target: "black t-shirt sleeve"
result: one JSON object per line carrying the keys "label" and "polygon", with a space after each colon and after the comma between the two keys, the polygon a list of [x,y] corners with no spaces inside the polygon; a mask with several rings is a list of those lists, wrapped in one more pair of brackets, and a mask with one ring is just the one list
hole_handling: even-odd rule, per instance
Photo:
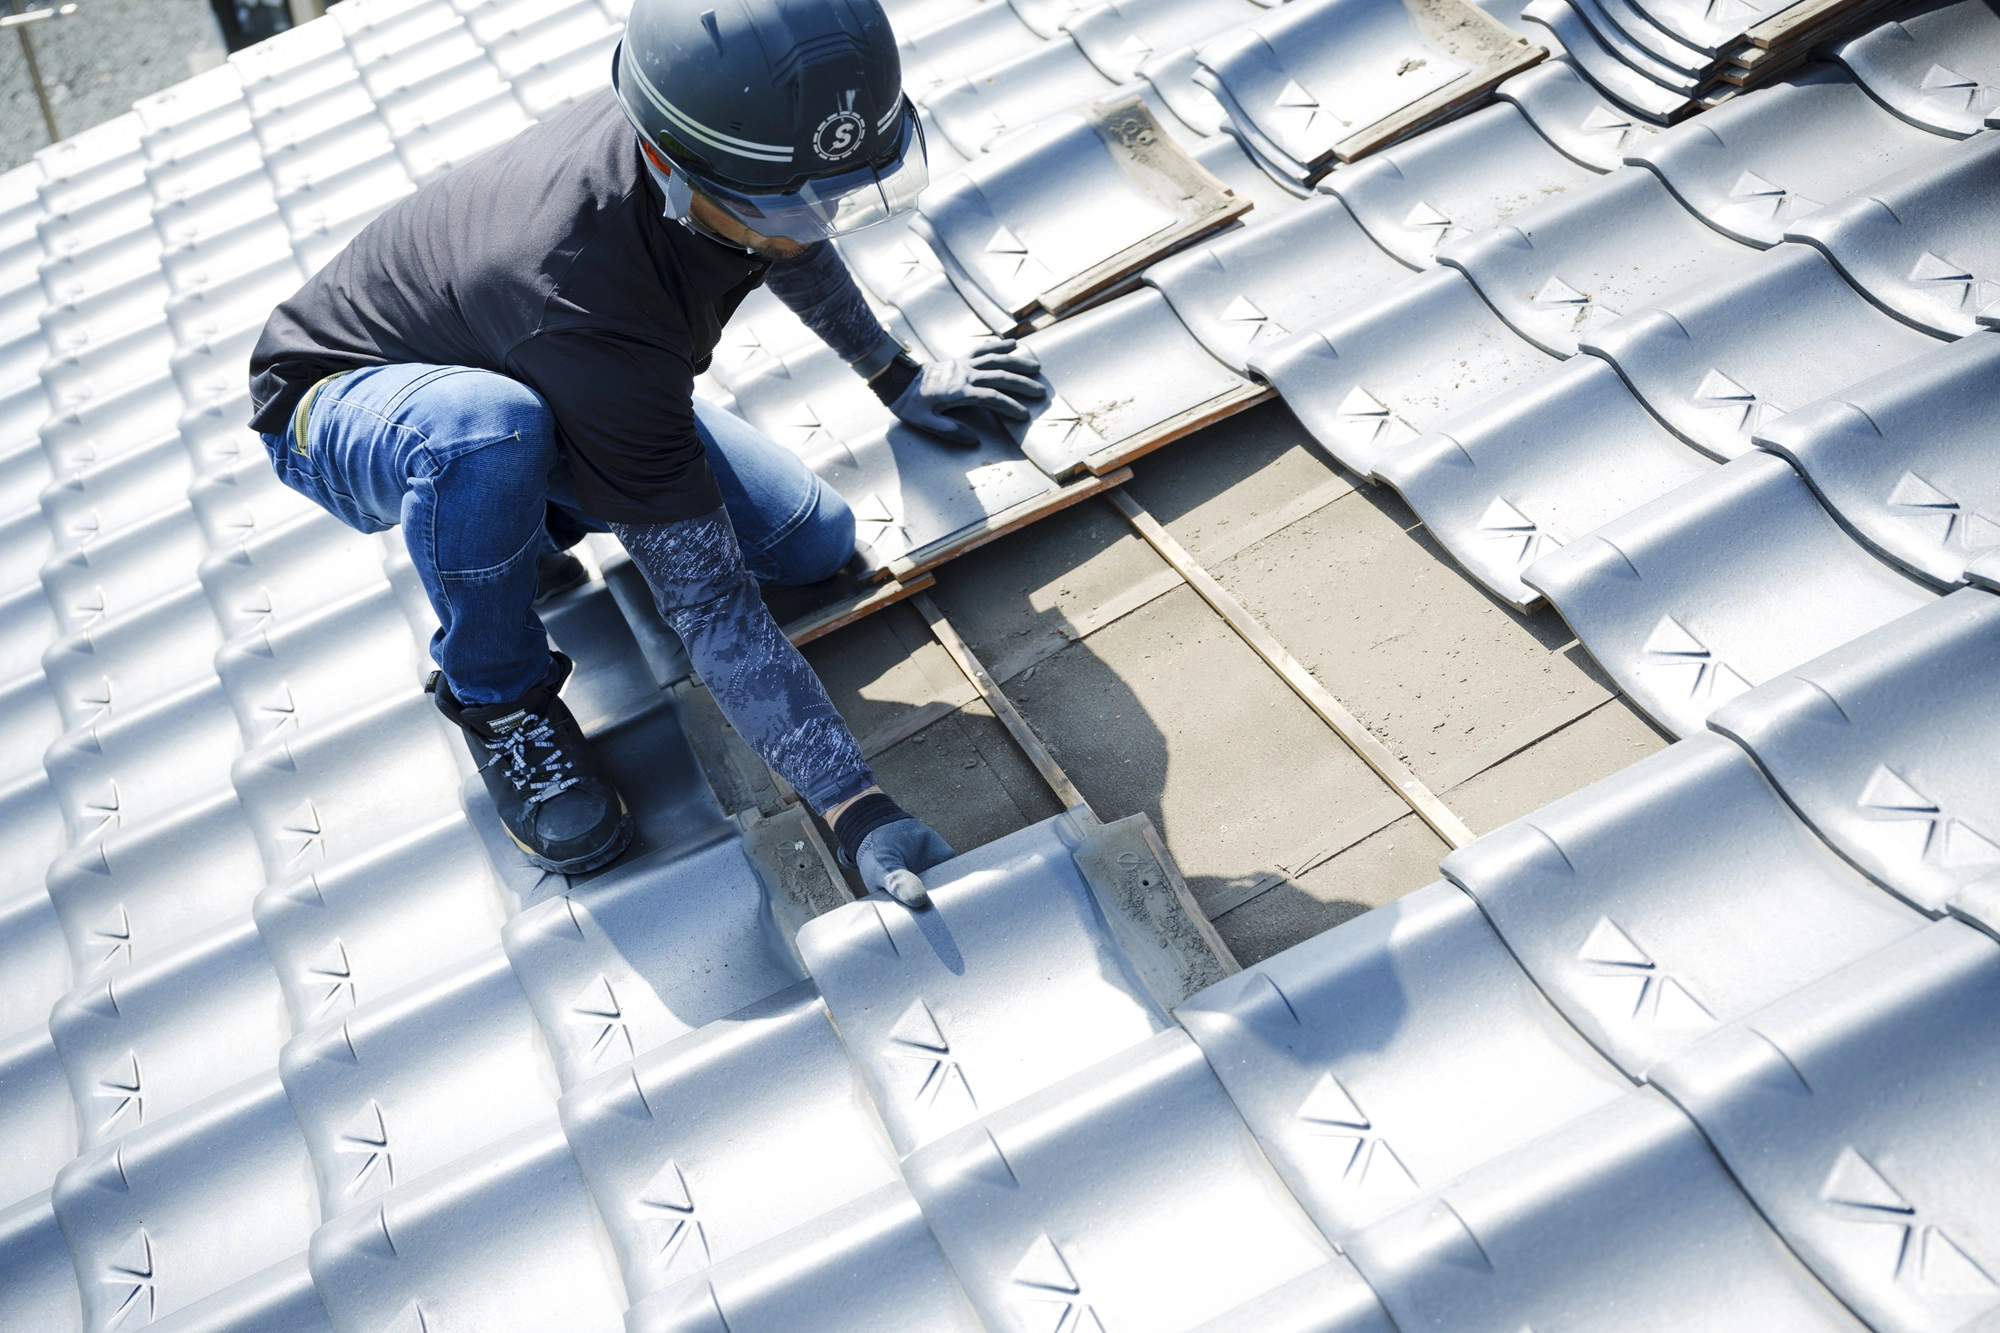
{"label": "black t-shirt sleeve", "polygon": [[674,522],[711,513],[723,503],[695,426],[693,411],[693,369],[684,358],[657,346],[601,330],[542,331],[519,343],[508,355],[510,373],[541,391],[567,449],[580,506],[595,519],[627,523]]}

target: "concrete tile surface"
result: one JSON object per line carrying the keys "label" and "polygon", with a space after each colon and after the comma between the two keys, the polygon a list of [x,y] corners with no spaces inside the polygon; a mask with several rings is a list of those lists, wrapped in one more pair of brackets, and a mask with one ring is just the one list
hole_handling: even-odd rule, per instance
{"label": "concrete tile surface", "polygon": [[1274,400],[1217,424],[1140,462],[1129,489],[1202,563],[1214,563],[1344,495],[1357,484],[1356,478],[1311,445],[1310,436],[1282,402]]}
{"label": "concrete tile surface", "polygon": [[1304,846],[1347,805],[1376,798],[1381,783],[1249,650],[1190,589],[1179,588],[1074,645],[1009,685],[1009,694],[1093,806],[1106,818],[1143,811],[1154,819],[1198,901],[1263,875],[1282,851]]}
{"label": "concrete tile surface", "polygon": [[1438,879],[1436,862],[1450,849],[1413,814],[1404,816],[1340,854],[1300,876],[1284,880],[1215,920],[1217,929],[1240,963],[1247,966]]}
{"label": "concrete tile surface", "polygon": [[1613,773],[1666,746],[1670,742],[1621,696],[1604,702],[1561,729],[1442,793],[1447,803],[1476,834],[1486,832]]}
{"label": "concrete tile surface", "polygon": [[1553,611],[1525,616],[1467,581],[1394,494],[1372,487],[1343,498],[1210,570],[1321,682],[1429,784],[1437,785],[1500,738],[1523,744],[1608,697],[1609,691],[1583,657],[1562,652],[1574,636]]}
{"label": "concrete tile surface", "polygon": [[[27,30],[62,138],[70,136],[128,111],[133,102],[220,63],[225,54],[220,30],[207,0],[86,0],[74,15],[33,23]],[[0,33],[0,154],[0,171],[21,163],[48,141],[21,51],[21,33]],[[51,7],[47,3],[21,4],[21,10]],[[0,13],[11,7],[0,1]]]}
{"label": "concrete tile surface", "polygon": [[876,756],[871,763],[881,785],[911,812],[938,830],[957,850],[971,849],[1061,812],[1061,806],[984,704],[972,704]]}
{"label": "concrete tile surface", "polygon": [[1004,682],[1133,608],[1179,585],[1179,578],[1107,503],[1086,501],[942,568],[932,597],[995,677]]}

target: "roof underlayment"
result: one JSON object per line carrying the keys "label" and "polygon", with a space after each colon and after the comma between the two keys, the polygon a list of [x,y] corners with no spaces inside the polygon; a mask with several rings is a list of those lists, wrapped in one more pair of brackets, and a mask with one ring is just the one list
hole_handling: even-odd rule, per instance
{"label": "roof underlayment", "polygon": [[[280,487],[248,430],[245,360],[267,312],[387,204],[602,84],[622,16],[613,0],[353,0],[1,175],[0,180],[0,1023],[0,1330],[816,1333],[1746,1329],[2000,1328],[2000,462],[2000,129],[2000,14],[1982,0],[1879,11],[1865,0],[1545,0],[1475,9],[1459,0],[893,0],[909,89],[924,107],[935,177],[918,214],[841,243],[890,326],[933,357],[1009,331],[1039,351],[1054,392],[1025,427],[947,452],[906,431],[768,294],[745,303],[701,388],[798,452],[855,507],[865,581],[790,622],[802,642],[907,599],[1066,812],[990,840],[932,874],[928,911],[853,893],[810,820],[727,730],[615,545],[589,547],[593,578],[544,617],[580,667],[566,693],[636,814],[635,848],[612,868],[571,879],[530,870],[509,845],[457,738],[418,689],[432,619],[394,534],[359,536]],[[1346,749],[1380,800],[1449,847],[1436,881],[1241,969],[1212,924],[1270,882],[1193,893],[1145,816],[1093,808],[1039,735],[929,592],[941,565],[989,541],[1031,542],[1097,495],[1165,562],[1145,600],[1185,586]],[[1463,574],[1502,604],[1556,609],[1614,687],[1676,742],[1475,839],[1428,766],[1383,739],[1123,486],[1142,457],[1276,395],[1344,475],[1396,491]]]}

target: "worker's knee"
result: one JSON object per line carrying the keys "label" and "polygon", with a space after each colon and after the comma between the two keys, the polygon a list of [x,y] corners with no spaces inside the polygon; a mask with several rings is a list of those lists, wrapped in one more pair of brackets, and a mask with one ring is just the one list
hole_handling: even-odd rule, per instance
{"label": "worker's knee", "polygon": [[817,493],[809,516],[764,553],[776,567],[767,580],[786,586],[803,586],[836,576],[848,563],[855,552],[855,518],[849,505],[833,488],[815,479]]}
{"label": "worker's knee", "polygon": [[550,474],[557,460],[553,423],[547,406],[534,391],[506,377],[479,371],[461,371],[430,387],[437,398],[423,411],[429,476],[417,478],[418,491],[429,490],[436,563],[442,572],[482,571],[513,563],[528,546],[538,543],[545,516]]}

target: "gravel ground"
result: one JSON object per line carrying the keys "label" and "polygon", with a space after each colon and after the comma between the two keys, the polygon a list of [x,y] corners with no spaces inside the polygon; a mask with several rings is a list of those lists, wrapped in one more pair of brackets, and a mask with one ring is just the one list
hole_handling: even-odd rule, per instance
{"label": "gravel ground", "polygon": [[[61,137],[68,137],[127,111],[134,100],[180,81],[219,62],[225,54],[220,30],[207,0],[80,0],[76,14],[30,25],[24,30],[35,51]],[[50,139],[35,97],[22,50],[22,31],[0,32],[0,171],[21,164]],[[10,8],[9,0],[0,0],[0,13]],[[45,0],[21,8],[45,8]]]}

